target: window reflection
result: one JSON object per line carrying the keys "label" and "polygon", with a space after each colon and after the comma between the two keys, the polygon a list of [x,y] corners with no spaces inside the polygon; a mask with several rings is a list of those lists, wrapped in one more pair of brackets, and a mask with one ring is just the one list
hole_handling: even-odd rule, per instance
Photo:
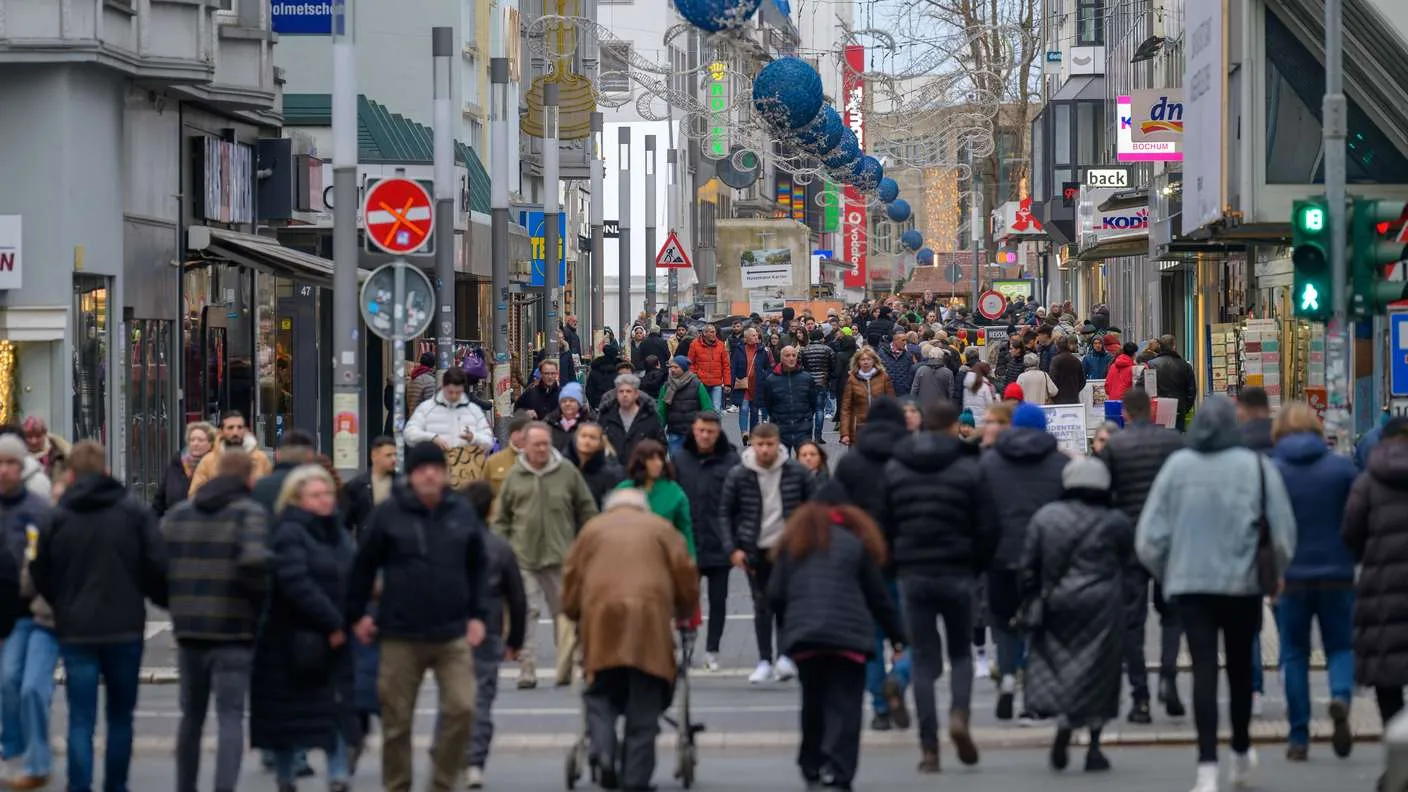
{"label": "window reflection", "polygon": [[106,444],[108,440],[106,408],[107,400],[107,364],[111,325],[109,278],[101,276],[75,275],[73,312],[75,327],[73,362],[73,407],[74,423],[73,440],[93,439]]}

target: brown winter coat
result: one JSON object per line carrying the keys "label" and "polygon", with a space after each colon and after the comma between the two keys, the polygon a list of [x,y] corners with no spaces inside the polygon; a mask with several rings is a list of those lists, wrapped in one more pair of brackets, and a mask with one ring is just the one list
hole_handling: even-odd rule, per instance
{"label": "brown winter coat", "polygon": [[699,594],[699,573],[688,552],[684,538],[669,522],[651,513],[628,508],[617,508],[589,520],[572,546],[563,566],[562,609],[567,618],[577,622],[581,641],[583,669],[589,680],[598,671],[614,668],[633,668],[671,683],[675,677],[674,621],[691,617],[697,606]]}
{"label": "brown winter coat", "polygon": [[840,435],[855,440],[861,427],[866,423],[870,403],[874,399],[884,396],[895,397],[896,394],[892,380],[882,367],[877,364],[875,376],[867,383],[858,376],[858,367],[854,361],[858,359],[859,353],[853,360],[850,374],[842,391],[840,408],[841,412]]}

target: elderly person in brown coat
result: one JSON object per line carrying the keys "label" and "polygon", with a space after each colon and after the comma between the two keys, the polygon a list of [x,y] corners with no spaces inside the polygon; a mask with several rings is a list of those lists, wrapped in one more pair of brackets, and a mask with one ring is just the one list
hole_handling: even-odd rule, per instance
{"label": "elderly person in brown coat", "polygon": [[[606,499],[604,512],[586,523],[564,562],[562,613],[579,624],[583,669],[589,685],[584,695],[590,745],[602,788],[649,789],[656,764],[655,747],[660,718],[669,703],[676,672],[673,624],[691,617],[699,600],[699,575],[681,534],[668,522],[650,512],[642,490],[615,490]],[[623,764],[617,768],[616,720],[625,717]]]}

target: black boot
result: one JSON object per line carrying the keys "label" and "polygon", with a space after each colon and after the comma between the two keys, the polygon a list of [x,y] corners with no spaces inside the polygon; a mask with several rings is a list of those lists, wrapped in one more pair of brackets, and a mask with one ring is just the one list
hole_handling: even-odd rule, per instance
{"label": "black boot", "polygon": [[1168,717],[1179,718],[1186,716],[1186,710],[1181,700],[1175,679],[1165,678],[1160,681],[1159,692],[1159,701],[1164,704]]}
{"label": "black boot", "polygon": [[1152,720],[1149,701],[1146,699],[1135,699],[1127,717],[1129,723],[1139,725],[1147,725],[1152,723]]}
{"label": "black boot", "polygon": [[1101,750],[1100,741],[1101,729],[1090,729],[1090,741],[1085,762],[1085,772],[1105,772],[1111,769],[1110,762]]}
{"label": "black boot", "polygon": [[1058,727],[1050,753],[1050,762],[1053,769],[1060,771],[1067,768],[1069,761],[1069,745],[1072,738],[1072,729],[1065,727]]}

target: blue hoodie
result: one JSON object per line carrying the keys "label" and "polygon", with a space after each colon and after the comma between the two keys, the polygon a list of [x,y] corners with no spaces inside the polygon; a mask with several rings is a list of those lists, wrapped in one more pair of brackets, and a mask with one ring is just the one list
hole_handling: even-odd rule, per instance
{"label": "blue hoodie", "polygon": [[1304,432],[1284,436],[1274,447],[1271,456],[1284,481],[1296,520],[1297,532],[1296,551],[1285,575],[1287,581],[1316,581],[1321,580],[1350,581],[1354,580],[1354,559],[1341,539],[1341,525],[1349,494],[1358,472],[1354,463],[1348,458],[1331,452],[1324,439],[1314,433]]}

